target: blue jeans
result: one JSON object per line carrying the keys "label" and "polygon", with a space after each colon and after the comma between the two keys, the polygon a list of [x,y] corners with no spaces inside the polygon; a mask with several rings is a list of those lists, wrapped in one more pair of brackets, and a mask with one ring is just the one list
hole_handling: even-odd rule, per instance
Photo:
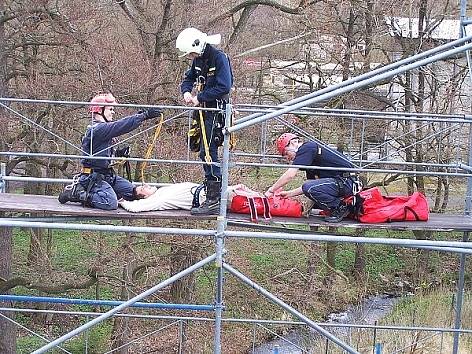
{"label": "blue jeans", "polygon": [[[204,116],[204,121],[205,129],[207,140],[209,147],[209,154],[213,163],[219,163],[218,151],[218,147],[215,141],[215,133],[214,129],[215,123],[215,118],[216,114],[212,111],[203,112]],[[203,167],[205,175],[205,180],[221,180],[221,170],[219,165],[217,166],[213,164],[204,164]],[[205,162],[205,147],[204,142],[202,137],[200,144],[200,149],[199,156],[202,161]]]}
{"label": "blue jeans", "polygon": [[320,178],[322,179],[307,180],[302,186],[303,193],[310,199],[315,202],[315,206],[320,209],[326,210],[330,210],[338,208],[343,198],[352,195],[352,186],[353,182],[350,178],[344,179],[342,190],[339,189],[339,182],[337,178]]}
{"label": "blue jeans", "polygon": [[[105,175],[103,179],[97,180],[90,190],[89,192],[88,201],[91,207],[106,210],[116,210],[118,207],[118,200],[122,198],[129,200],[133,200],[133,191],[134,187],[131,182],[119,176],[113,175]],[[91,175],[82,175],[80,178],[80,182],[86,189]]]}

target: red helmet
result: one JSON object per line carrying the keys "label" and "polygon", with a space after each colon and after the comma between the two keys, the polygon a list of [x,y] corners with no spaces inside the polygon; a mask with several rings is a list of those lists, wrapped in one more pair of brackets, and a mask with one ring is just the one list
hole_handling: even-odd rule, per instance
{"label": "red helmet", "polygon": [[93,105],[89,106],[89,111],[92,113],[102,113],[102,108],[103,108],[108,105],[113,104],[117,104],[117,102],[115,98],[111,93],[106,93],[108,94],[99,94],[93,97],[90,103],[94,103],[98,105]]}
{"label": "red helmet", "polygon": [[278,152],[279,152],[282,156],[284,152],[286,147],[287,147],[292,139],[298,138],[298,136],[292,133],[284,133],[276,140],[276,144]]}

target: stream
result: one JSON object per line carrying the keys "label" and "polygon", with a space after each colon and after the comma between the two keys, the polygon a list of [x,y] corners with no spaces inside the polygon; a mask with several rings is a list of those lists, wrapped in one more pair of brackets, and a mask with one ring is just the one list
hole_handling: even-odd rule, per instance
{"label": "stream", "polygon": [[[374,325],[374,323],[389,314],[400,298],[384,295],[372,296],[364,300],[359,305],[351,305],[343,312],[333,313],[328,316],[328,320],[324,323],[337,324]],[[326,350],[326,339],[322,338],[312,329],[303,329],[293,330],[281,338],[278,338],[254,348],[250,353],[259,354],[272,354],[276,353],[281,354],[324,353]],[[349,343],[349,328],[345,327],[323,327],[346,343]],[[336,344],[330,343],[331,348],[335,348]]]}

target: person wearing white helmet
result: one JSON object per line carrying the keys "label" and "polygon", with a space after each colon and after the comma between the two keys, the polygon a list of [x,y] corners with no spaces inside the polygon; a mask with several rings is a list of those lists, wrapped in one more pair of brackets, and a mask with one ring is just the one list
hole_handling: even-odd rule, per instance
{"label": "person wearing white helmet", "polygon": [[129,200],[143,198],[136,190],[132,183],[123,177],[116,175],[111,165],[111,158],[114,154],[113,144],[116,137],[127,133],[139,127],[143,121],[160,117],[162,111],[154,106],[146,110],[113,122],[114,110],[113,105],[118,103],[111,93],[95,95],[92,99],[89,108],[94,123],[88,126],[82,141],[82,150],[93,156],[107,157],[104,159],[83,158],[81,173],[76,176],[73,183],[65,187],[58,197],[59,203],[76,202],[86,206],[107,210],[113,210],[118,208],[118,200],[122,198]]}
{"label": "person wearing white helmet", "polygon": [[[356,174],[341,170],[345,168],[349,169],[354,167],[347,157],[335,150],[325,145],[315,141],[302,142],[296,134],[290,133],[283,133],[276,141],[277,150],[286,160],[294,165],[312,167],[334,167],[339,169],[305,169],[301,167],[291,167],[264,193],[268,197],[278,194],[283,197],[292,197],[303,194],[313,201],[316,208],[330,212],[325,221],[334,223],[339,222],[353,211],[350,205],[344,204],[343,199],[360,191],[361,186]],[[281,189],[296,176],[299,169],[305,171],[307,180],[302,186],[285,192]]]}
{"label": "person wearing white helmet", "polygon": [[[178,36],[176,42],[176,48],[185,56],[193,61],[190,69],[186,72],[180,88],[185,103],[206,108],[217,108],[224,109],[225,105],[229,100],[229,95],[233,82],[233,77],[229,58],[224,52],[214,47],[221,42],[221,35],[208,35],[195,28],[186,28]],[[198,125],[200,121],[199,115],[203,113],[204,131],[207,139],[201,138],[195,151],[199,151],[201,160],[208,163],[203,165],[205,176],[205,181],[207,200],[197,208],[192,208],[191,213],[196,215],[217,214],[220,207],[221,185],[221,168],[213,163],[219,163],[218,148],[223,142],[222,128],[224,124],[222,113],[212,111],[195,111],[194,122]]]}

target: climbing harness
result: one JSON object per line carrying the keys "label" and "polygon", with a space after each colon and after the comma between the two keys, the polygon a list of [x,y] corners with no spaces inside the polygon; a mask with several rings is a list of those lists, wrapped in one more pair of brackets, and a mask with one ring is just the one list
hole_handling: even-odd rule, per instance
{"label": "climbing harness", "polygon": [[[110,163],[109,167],[122,166],[124,167],[127,178],[132,183],[131,168],[129,160],[125,159],[123,160],[115,160],[111,165]],[[130,147],[129,145],[115,150],[114,156],[116,157],[120,157],[129,158],[130,156]]]}

